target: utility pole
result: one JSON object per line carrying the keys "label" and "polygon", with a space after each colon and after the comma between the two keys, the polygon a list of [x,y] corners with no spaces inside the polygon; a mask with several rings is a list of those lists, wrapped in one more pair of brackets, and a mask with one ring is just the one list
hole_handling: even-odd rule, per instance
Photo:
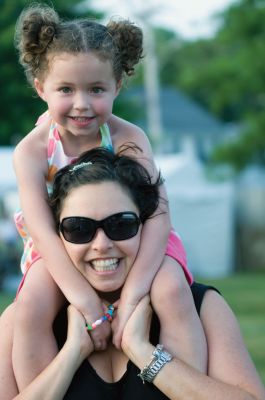
{"label": "utility pole", "polygon": [[146,53],[144,60],[144,80],[146,99],[146,108],[148,128],[148,132],[150,136],[152,143],[155,148],[159,146],[162,140],[162,123],[161,119],[160,96],[159,82],[158,71],[158,66],[155,47],[155,43],[153,29],[148,23],[144,22],[142,25],[144,34]]}

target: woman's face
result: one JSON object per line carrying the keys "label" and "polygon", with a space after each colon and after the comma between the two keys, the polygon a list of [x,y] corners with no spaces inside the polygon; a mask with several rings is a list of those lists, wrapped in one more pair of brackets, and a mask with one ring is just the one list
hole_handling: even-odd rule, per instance
{"label": "woman's face", "polygon": [[[101,228],[98,229],[94,237],[90,242],[82,244],[78,244],[67,242],[61,234],[66,250],[75,266],[96,290],[104,292],[112,292],[122,287],[137,255],[140,243],[141,225],[138,232],[134,237],[126,240],[114,241],[109,238]],[[111,215],[121,212],[128,211],[136,213],[139,217],[139,211],[128,194],[119,184],[112,182],[101,182],[103,183],[88,184],[72,189],[68,196],[64,201],[60,216],[60,222],[63,218],[77,216],[90,218],[96,220],[101,220]]]}

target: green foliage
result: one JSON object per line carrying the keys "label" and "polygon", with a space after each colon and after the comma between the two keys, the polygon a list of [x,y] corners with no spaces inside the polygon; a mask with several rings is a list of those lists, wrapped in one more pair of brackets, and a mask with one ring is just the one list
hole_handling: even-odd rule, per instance
{"label": "green foliage", "polygon": [[218,163],[225,163],[233,165],[236,171],[239,171],[245,167],[249,163],[253,163],[261,165],[265,165],[265,115],[260,112],[249,118],[248,124],[244,131],[244,133],[237,139],[219,146],[215,150],[212,156],[212,161]]}
{"label": "green foliage", "polygon": [[219,15],[220,27],[214,38],[194,41],[195,42],[185,42],[175,39],[178,46],[173,47],[164,60],[161,70],[161,83],[171,84],[185,91],[225,122],[237,122],[244,127],[244,134],[230,144],[226,143],[214,156],[214,160],[228,162],[239,169],[251,161],[265,163],[264,119],[262,115],[265,103],[265,76],[264,72],[265,58],[265,0],[241,0],[236,2],[223,13]]}
{"label": "green foliage", "polygon": [[219,16],[222,22],[219,30],[213,39],[201,40],[189,43],[183,43],[171,58],[180,74],[176,74],[174,83],[182,88],[204,104],[218,116],[227,121],[241,120],[245,114],[263,108],[264,104],[265,77],[264,73],[265,53],[265,27],[264,23],[265,13],[265,6],[264,2],[241,0],[230,7],[223,15]]}
{"label": "green foliage", "polygon": [[[30,5],[32,1],[23,0],[11,1],[5,0],[1,0],[0,27],[1,80],[0,91],[1,104],[0,115],[0,145],[9,145],[14,144],[31,130],[37,118],[45,109],[45,104],[38,99],[34,91],[27,82],[22,69],[18,62],[18,58],[13,43],[15,25],[16,21],[24,7]],[[87,1],[85,5],[75,0],[54,0],[53,2],[49,1],[38,1],[42,3],[52,4],[63,18],[86,17],[86,16],[99,17],[99,15],[91,12],[87,7]]]}

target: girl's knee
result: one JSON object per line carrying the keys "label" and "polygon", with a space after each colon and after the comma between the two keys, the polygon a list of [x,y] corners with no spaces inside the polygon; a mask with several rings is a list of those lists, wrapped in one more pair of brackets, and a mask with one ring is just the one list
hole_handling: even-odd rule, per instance
{"label": "girl's knee", "polygon": [[30,324],[34,324],[42,313],[42,309],[41,300],[37,301],[30,295],[32,294],[27,291],[22,291],[17,298],[16,303],[16,325],[19,326],[24,326],[24,325],[28,326]]}
{"label": "girl's knee", "polygon": [[5,309],[1,315],[0,320],[0,326],[1,326],[8,323],[9,324],[14,322],[15,314],[15,303],[12,303]]}
{"label": "girl's knee", "polygon": [[159,310],[172,310],[174,309],[174,315],[180,318],[193,314],[195,307],[191,291],[182,268],[177,262],[173,260],[169,260],[169,265],[165,265],[161,267],[155,278],[151,288],[151,301],[156,311],[160,314]]}
{"label": "girl's knee", "polygon": [[50,326],[59,310],[59,306],[56,308],[47,292],[47,296],[36,292],[35,290],[22,290],[17,298],[16,303],[16,325],[20,325],[21,327],[38,326]]}
{"label": "girl's knee", "polygon": [[161,300],[166,299],[164,300],[170,299],[174,301],[180,301],[184,298],[191,298],[191,294],[190,287],[188,283],[184,272],[181,266],[174,260],[169,257],[166,257],[163,264],[160,268],[153,282],[151,289],[151,298],[153,297],[157,298]]}

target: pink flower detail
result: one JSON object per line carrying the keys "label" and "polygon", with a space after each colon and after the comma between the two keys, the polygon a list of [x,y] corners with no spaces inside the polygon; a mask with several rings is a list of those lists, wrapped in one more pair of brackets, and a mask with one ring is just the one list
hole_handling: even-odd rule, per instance
{"label": "pink flower detail", "polygon": [[56,143],[54,139],[52,139],[54,138],[50,139],[48,143],[48,147],[47,152],[48,158],[50,158],[54,152],[54,151],[56,147]]}

